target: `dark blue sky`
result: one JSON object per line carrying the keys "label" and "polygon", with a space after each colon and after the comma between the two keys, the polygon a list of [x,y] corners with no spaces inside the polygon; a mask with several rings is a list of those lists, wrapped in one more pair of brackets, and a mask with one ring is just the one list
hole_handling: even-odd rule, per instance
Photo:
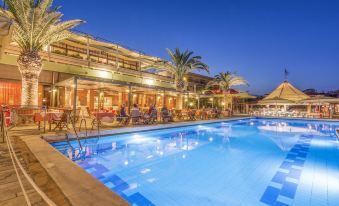
{"label": "dark blue sky", "polygon": [[250,82],[250,87],[244,89],[256,94],[262,94],[268,92],[277,86],[283,79],[284,68],[288,69],[290,73],[289,80],[301,89],[314,88],[321,90],[330,90],[339,89],[339,1],[282,0],[155,0],[55,0],[54,5],[62,5],[61,11],[65,14],[64,19],[80,18],[88,22],[76,29],[143,51],[148,54],[168,59],[165,48],[173,49],[177,47],[183,49],[187,48],[202,56],[204,61],[211,67],[211,75],[227,70],[235,71]]}

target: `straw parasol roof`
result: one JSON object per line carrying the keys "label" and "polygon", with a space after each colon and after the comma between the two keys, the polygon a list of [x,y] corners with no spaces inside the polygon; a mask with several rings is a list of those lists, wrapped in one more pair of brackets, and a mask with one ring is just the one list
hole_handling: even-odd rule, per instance
{"label": "straw parasol roof", "polygon": [[291,84],[287,81],[285,81],[281,84],[267,96],[262,100],[258,102],[261,103],[267,103],[265,104],[274,103],[284,103],[288,104],[289,103],[293,103],[301,101],[310,98],[309,96],[305,94],[301,91],[296,88]]}

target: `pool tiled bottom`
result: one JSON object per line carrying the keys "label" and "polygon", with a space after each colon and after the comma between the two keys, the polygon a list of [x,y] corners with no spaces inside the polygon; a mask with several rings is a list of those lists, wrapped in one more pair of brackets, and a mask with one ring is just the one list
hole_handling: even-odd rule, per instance
{"label": "pool tiled bottom", "polygon": [[125,194],[124,191],[131,188],[131,185],[130,185],[115,174],[110,173],[109,170],[102,165],[100,164],[95,164],[91,165],[85,162],[86,163],[80,163],[79,166],[80,166],[88,172],[94,176],[103,183],[104,183],[106,187],[110,188],[110,189],[118,194],[126,200],[131,203],[137,205],[153,206],[154,204],[138,192],[128,195]]}
{"label": "pool tiled bottom", "polygon": [[[54,143],[53,146],[70,158],[81,167],[134,206],[192,206],[203,206],[207,205],[220,206],[263,206],[267,205],[294,206],[339,206],[339,143],[334,134],[335,129],[339,127],[339,123],[257,119],[219,123],[120,135],[85,140],[82,142],[84,150],[79,153],[77,142],[70,142],[71,146],[64,142]],[[270,130],[278,127],[279,130]]]}
{"label": "pool tiled bottom", "polygon": [[274,176],[270,185],[266,189],[260,201],[268,205],[287,206],[292,204],[296,193],[299,181],[311,142],[313,135],[302,135],[292,149],[290,150],[285,159]]}

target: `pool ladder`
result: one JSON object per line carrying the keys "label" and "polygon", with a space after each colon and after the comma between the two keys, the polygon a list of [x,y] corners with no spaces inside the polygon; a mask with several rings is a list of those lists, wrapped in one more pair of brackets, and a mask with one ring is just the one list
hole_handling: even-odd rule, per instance
{"label": "pool ladder", "polygon": [[[82,147],[80,139],[77,131],[75,125],[75,118],[72,118],[71,114],[69,117],[70,120],[71,118],[71,122],[72,128],[74,132],[76,138],[78,142],[80,149],[82,150],[83,147]],[[67,130],[66,135],[66,139],[69,144],[70,139],[69,136],[70,134]],[[80,125],[79,132],[81,128],[81,124],[80,122]],[[87,135],[87,127],[86,129],[86,137]],[[86,125],[86,120],[85,122],[85,127]],[[84,120],[83,118],[81,121],[82,123],[82,120]]]}

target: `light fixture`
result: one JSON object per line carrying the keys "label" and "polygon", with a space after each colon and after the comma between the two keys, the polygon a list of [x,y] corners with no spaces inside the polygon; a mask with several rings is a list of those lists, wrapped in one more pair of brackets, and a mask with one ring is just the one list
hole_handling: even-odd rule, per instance
{"label": "light fixture", "polygon": [[110,78],[111,77],[111,73],[106,71],[98,71],[97,73],[99,77],[104,78]]}
{"label": "light fixture", "polygon": [[211,101],[213,101],[213,98],[208,99]]}
{"label": "light fixture", "polygon": [[154,80],[152,79],[144,79],[145,84],[152,85],[154,84]]}
{"label": "light fixture", "polygon": [[75,86],[75,84],[73,84],[70,86],[74,88]]}
{"label": "light fixture", "polygon": [[128,94],[129,90],[128,89],[125,90]]}

